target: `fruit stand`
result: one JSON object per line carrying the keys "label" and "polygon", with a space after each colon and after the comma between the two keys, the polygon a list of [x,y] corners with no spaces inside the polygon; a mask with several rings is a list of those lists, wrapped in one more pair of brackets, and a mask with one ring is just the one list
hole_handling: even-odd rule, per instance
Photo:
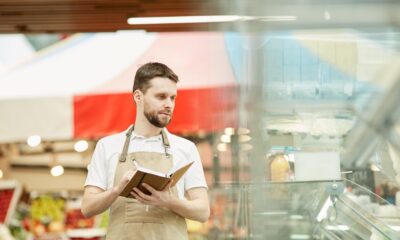
{"label": "fruit stand", "polygon": [[22,186],[18,181],[12,180],[0,180],[0,239],[16,240],[100,240],[105,236],[108,223],[108,212],[95,217],[89,218],[85,218],[82,214],[80,209],[81,201],[81,196],[70,195],[66,192],[38,192],[34,191],[27,194],[22,194]]}

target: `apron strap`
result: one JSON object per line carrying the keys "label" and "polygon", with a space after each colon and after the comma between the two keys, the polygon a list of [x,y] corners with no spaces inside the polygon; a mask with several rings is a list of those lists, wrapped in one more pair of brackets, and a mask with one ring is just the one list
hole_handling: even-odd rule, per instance
{"label": "apron strap", "polygon": [[120,156],[120,157],[119,161],[121,162],[125,162],[126,160],[128,150],[129,146],[130,139],[133,131],[134,129],[134,125],[132,125],[132,127],[127,131],[126,136],[126,137],[122,153]]}
{"label": "apron strap", "polygon": [[163,144],[165,152],[166,157],[168,158],[170,156],[169,151],[170,145],[165,129],[163,128],[161,132]]}
{"label": "apron strap", "polygon": [[[126,136],[126,137],[122,153],[121,154],[119,160],[121,162],[125,162],[126,160],[128,150],[131,136],[134,129],[134,125],[132,125],[132,127],[127,131]],[[169,150],[170,144],[168,138],[164,129],[163,128],[161,132],[163,144],[165,151],[166,158],[167,157],[169,157],[168,148]]]}

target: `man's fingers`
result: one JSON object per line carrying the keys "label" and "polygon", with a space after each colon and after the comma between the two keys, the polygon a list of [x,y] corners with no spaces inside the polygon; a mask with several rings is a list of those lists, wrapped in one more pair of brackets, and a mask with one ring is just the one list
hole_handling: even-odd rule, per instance
{"label": "man's fingers", "polygon": [[151,194],[155,194],[157,192],[154,188],[149,185],[145,183],[142,183],[142,187],[143,185]]}
{"label": "man's fingers", "polygon": [[147,201],[139,196],[138,194],[133,191],[132,190],[131,195],[140,202],[145,204],[146,202],[147,204]]}
{"label": "man's fingers", "polygon": [[134,188],[133,191],[141,198],[147,201],[151,201],[152,197],[151,199],[151,196],[147,195],[141,191],[137,188]]}

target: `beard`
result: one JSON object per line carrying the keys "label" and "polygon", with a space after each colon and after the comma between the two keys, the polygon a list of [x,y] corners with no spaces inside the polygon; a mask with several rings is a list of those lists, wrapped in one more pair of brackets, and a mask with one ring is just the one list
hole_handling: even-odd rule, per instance
{"label": "beard", "polygon": [[[144,114],[148,121],[153,125],[159,128],[163,128],[167,126],[171,121],[172,117],[167,118],[163,119],[162,120],[159,116],[159,113],[155,111],[144,111]],[[171,117],[171,112],[169,112],[168,113]]]}

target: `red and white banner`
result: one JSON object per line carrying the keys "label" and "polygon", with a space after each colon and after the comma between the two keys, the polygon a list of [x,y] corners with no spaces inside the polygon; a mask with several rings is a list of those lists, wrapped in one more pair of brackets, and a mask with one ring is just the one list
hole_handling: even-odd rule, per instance
{"label": "red and white banner", "polygon": [[138,30],[114,33],[79,34],[69,38],[50,48],[40,52],[33,58],[0,75],[0,142],[24,141],[28,136],[37,134],[49,140],[80,138],[95,138],[123,130],[135,120],[135,109],[131,93],[134,75],[138,67],[147,62],[156,61],[166,64],[179,75],[177,106],[169,130],[178,133],[187,133],[201,131],[213,131],[237,125],[236,111],[237,97],[236,81],[226,51],[223,33],[196,32],[188,33],[147,33]]}

